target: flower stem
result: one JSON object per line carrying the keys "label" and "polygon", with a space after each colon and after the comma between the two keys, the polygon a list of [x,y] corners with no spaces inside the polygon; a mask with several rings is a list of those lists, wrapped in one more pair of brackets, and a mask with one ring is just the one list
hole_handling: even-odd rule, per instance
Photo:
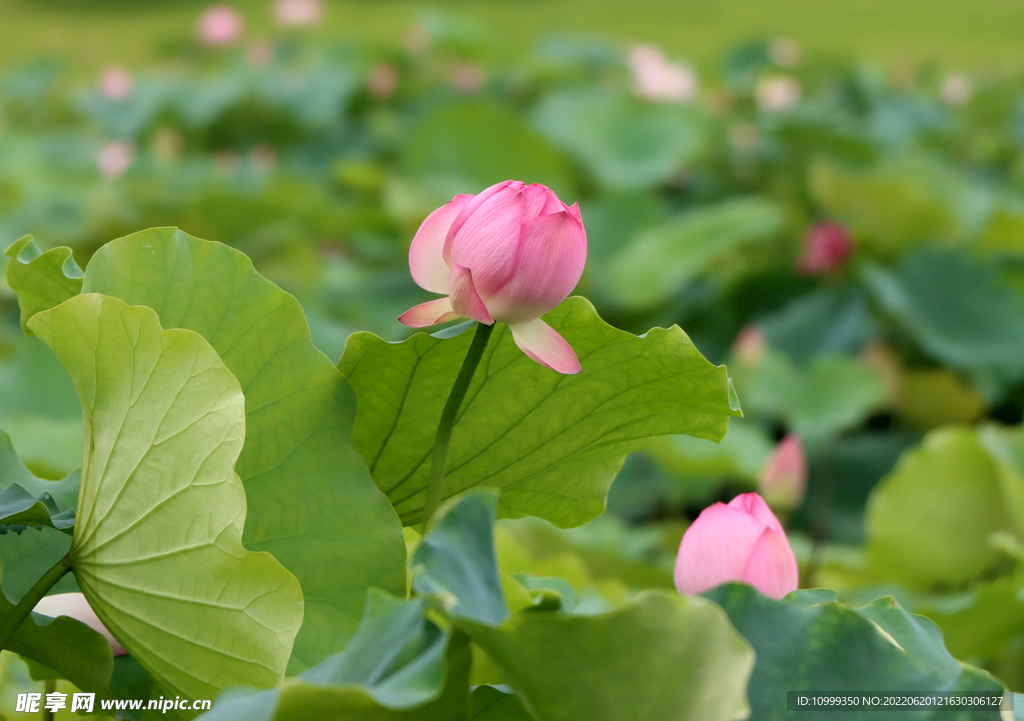
{"label": "flower stem", "polygon": [[478,323],[473,340],[443,410],[434,442],[423,515],[422,530],[424,534],[429,530],[430,521],[442,501],[446,459],[455,422],[461,404],[467,392],[476,369],[480,361],[494,326]]}
{"label": "flower stem", "polygon": [[70,554],[66,555],[46,572],[32,587],[18,603],[7,617],[0,624],[0,649],[6,649],[9,642],[22,623],[29,615],[34,607],[61,578],[73,568]]}

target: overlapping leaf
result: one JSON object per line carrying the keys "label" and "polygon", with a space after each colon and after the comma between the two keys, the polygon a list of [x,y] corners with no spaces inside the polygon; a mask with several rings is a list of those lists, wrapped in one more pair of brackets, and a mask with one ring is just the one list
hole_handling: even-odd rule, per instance
{"label": "overlapping leaf", "polygon": [[50,308],[79,293],[83,282],[83,273],[76,263],[69,248],[63,247],[55,248],[44,253],[38,247],[31,236],[24,236],[6,249],[5,254],[11,259],[7,264],[6,277],[9,286],[18,293],[21,310],[22,329],[28,332],[28,320],[38,312]]}
{"label": "overlapping leaf", "polygon": [[244,400],[237,381],[207,342],[191,330],[162,330],[155,311],[96,294],[79,295],[30,319],[31,330],[52,347],[77,387],[87,421],[86,456],[72,548],[73,569],[79,584],[96,613],[127,650],[168,691],[203,699],[232,684],[272,685],[283,675],[302,616],[301,590],[294,578],[270,554],[246,552],[241,543],[246,508],[244,490],[233,469],[244,440]]}
{"label": "overlapping leaf", "polygon": [[[644,446],[650,436],[684,434],[720,441],[732,414],[726,369],[707,362],[679,328],[654,329],[639,338],[603,323],[587,300],[574,296],[543,317],[574,347],[584,370],[577,376],[564,376],[538,365],[518,349],[504,324],[495,329],[462,407],[452,435],[445,481],[446,498],[473,486],[501,488],[501,515],[516,517],[535,514],[561,526],[577,526],[603,513],[607,490],[627,454]],[[377,486],[386,493],[406,525],[418,524],[421,518],[431,448],[441,412],[473,334],[417,334],[402,343],[390,344],[367,332],[351,335],[339,367],[355,388],[359,404],[352,442],[367,460]]]}

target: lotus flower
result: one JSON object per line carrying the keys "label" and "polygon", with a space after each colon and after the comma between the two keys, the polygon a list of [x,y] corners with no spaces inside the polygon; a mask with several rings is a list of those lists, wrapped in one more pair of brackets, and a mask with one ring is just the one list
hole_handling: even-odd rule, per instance
{"label": "lotus flower", "polygon": [[689,67],[680,63],[670,62],[658,48],[648,45],[637,45],[630,51],[629,62],[634,78],[634,91],[637,96],[653,101],[683,103],[695,99],[698,89],[698,81],[695,72]]}
{"label": "lotus flower", "polygon": [[102,95],[108,99],[117,102],[127,99],[131,94],[134,88],[134,80],[131,74],[123,68],[118,66],[112,66],[107,68],[101,73],[98,84]]}
{"label": "lotus flower", "polygon": [[782,526],[761,497],[754,492],[735,497],[729,504],[717,503],[705,509],[684,534],[676,561],[674,582],[681,593],[697,594],[726,582],[737,581],[749,584],[765,595],[779,599],[798,587],[798,567]]}
{"label": "lotus flower", "polygon": [[803,445],[799,436],[795,434],[789,434],[779,443],[766,460],[759,475],[759,483],[760,489],[769,505],[776,508],[791,509],[799,505],[805,493],[807,477],[807,464]]}
{"label": "lotus flower", "polygon": [[126,655],[126,651],[106,628],[102,623],[82,593],[64,593],[47,596],[40,600],[32,611],[36,613],[53,618],[64,616],[73,618],[85,624],[105,637],[110,645],[114,656]]}
{"label": "lotus flower", "polygon": [[197,31],[198,37],[201,43],[208,46],[223,46],[233,44],[241,35],[243,22],[240,13],[231,6],[223,5],[215,5],[206,9],[200,17]]}
{"label": "lotus flower", "polygon": [[808,275],[815,275],[828,272],[843,265],[853,252],[853,244],[851,236],[844,226],[837,223],[819,223],[811,228],[804,238],[804,252],[798,262],[799,271]]}
{"label": "lotus flower", "polygon": [[320,0],[278,0],[274,6],[275,18],[280,25],[298,27],[316,25],[323,17],[323,7]]}
{"label": "lotus flower", "polygon": [[109,179],[115,179],[121,176],[131,165],[134,161],[135,153],[131,144],[125,141],[112,141],[101,146],[96,157],[97,168],[103,176]]}
{"label": "lotus flower", "polygon": [[567,206],[546,186],[510,180],[494,185],[477,195],[460,195],[428,216],[415,235],[409,253],[410,270],[416,283],[425,290],[449,295],[414,307],[398,318],[404,325],[419,328],[463,317],[490,325],[497,321],[507,323],[519,348],[536,362],[564,374],[580,373],[580,363],[567,341],[539,317],[563,301],[579,281],[586,261],[586,237],[578,205]]}
{"label": "lotus flower", "polygon": [[796,80],[788,76],[763,77],[758,83],[755,90],[755,99],[758,108],[763,111],[782,111],[790,108],[798,103],[802,94],[800,85]]}

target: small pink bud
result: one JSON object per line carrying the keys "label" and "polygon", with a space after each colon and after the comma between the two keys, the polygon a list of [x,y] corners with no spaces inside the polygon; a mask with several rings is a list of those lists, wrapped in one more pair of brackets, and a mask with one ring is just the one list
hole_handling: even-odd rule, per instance
{"label": "small pink bud", "polygon": [[460,62],[453,67],[450,74],[450,81],[453,87],[460,92],[467,94],[478,92],[483,87],[485,79],[483,68],[476,63],[466,62]]}
{"label": "small pink bud", "polygon": [[843,265],[853,252],[852,238],[844,226],[836,223],[819,223],[812,227],[803,238],[804,252],[798,262],[798,268],[804,275],[816,275],[826,273]]}
{"label": "small pink bud", "polygon": [[692,68],[683,64],[669,61],[659,49],[650,45],[638,45],[631,50],[629,56],[629,64],[634,77],[634,92],[639,97],[657,102],[669,102],[680,103],[692,100],[696,97],[698,88],[697,76]]}
{"label": "small pink bud", "polygon": [[733,345],[733,356],[741,363],[747,366],[755,367],[761,364],[768,352],[768,342],[763,330],[755,324],[749,323],[741,329],[737,335]]}
{"label": "small pink bud", "polygon": [[311,26],[317,24],[323,17],[323,7],[320,0],[278,0],[274,6],[274,13],[276,21],[282,26],[291,27]]}
{"label": "small pink bud", "polygon": [[82,593],[65,593],[47,596],[40,600],[33,609],[34,612],[52,618],[64,616],[78,620],[104,636],[110,645],[114,656],[126,655],[126,651],[118,642],[100,620]]}
{"label": "small pink bud", "polygon": [[566,299],[581,277],[586,259],[587,241],[578,205],[567,206],[546,186],[509,180],[487,188],[477,196],[460,195],[428,216],[413,239],[409,254],[410,270],[416,283],[426,290],[450,296],[416,306],[398,319],[409,327],[423,327],[463,317],[489,324],[499,321],[508,325],[519,348],[540,364],[565,374],[580,373],[579,361],[569,344],[539,317]]}
{"label": "small pink bud", "polygon": [[397,68],[391,63],[382,62],[374,65],[370,70],[367,77],[367,86],[369,91],[374,97],[381,98],[387,98],[393,95],[397,88],[399,83],[399,74]]}
{"label": "small pink bud", "polygon": [[98,84],[101,93],[105,98],[117,102],[123,101],[130,96],[134,88],[134,81],[131,74],[122,67],[113,66],[106,69],[101,73]]}
{"label": "small pink bud", "polygon": [[747,493],[736,497],[729,504],[717,503],[705,509],[684,534],[675,565],[675,585],[681,593],[698,594],[726,582],[735,581],[747,583],[765,595],[779,599],[798,587],[798,567],[782,526],[758,493]]}
{"label": "small pink bud", "polygon": [[212,47],[230,45],[238,40],[242,32],[243,22],[240,13],[233,7],[226,5],[214,5],[206,9],[200,16],[197,31],[199,41],[204,45]]}
{"label": "small pink bud", "polygon": [[775,112],[789,109],[799,101],[802,93],[800,85],[794,78],[786,76],[763,77],[758,83],[755,90],[755,98],[758,108],[763,111]]}
{"label": "small pink bud", "polygon": [[133,163],[135,155],[132,145],[124,141],[112,141],[103,145],[98,152],[96,160],[98,169],[103,176],[109,179],[115,179],[121,176]]}
{"label": "small pink bud", "polygon": [[807,479],[807,465],[805,453],[800,437],[791,433],[780,441],[762,466],[758,480],[761,493],[770,506],[781,509],[793,509],[802,501],[805,492]]}

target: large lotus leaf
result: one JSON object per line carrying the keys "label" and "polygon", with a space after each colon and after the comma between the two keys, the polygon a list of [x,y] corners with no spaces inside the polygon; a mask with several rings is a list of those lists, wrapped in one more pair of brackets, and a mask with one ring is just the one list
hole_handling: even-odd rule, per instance
{"label": "large lotus leaf", "polygon": [[894,271],[873,267],[867,270],[865,278],[877,301],[905,329],[921,348],[939,361],[966,370],[989,369],[1018,378],[1024,373],[1024,300],[1000,280],[994,267],[954,250],[933,248],[923,248],[906,257]]}
{"label": "large lotus leaf", "polygon": [[244,484],[249,508],[243,541],[250,550],[269,551],[299,579],[305,599],[305,622],[296,643],[289,671],[295,673],[344,648],[362,614],[366,589],[375,586],[396,594],[404,594],[406,557],[401,527],[387,499],[375,488],[363,461],[348,442],[356,403],[351,387],[313,343],[301,309],[296,299],[256,273],[246,255],[221,244],[200,240],[175,229],[164,228],[140,232],[107,244],[94,256],[87,270],[84,290],[113,296],[133,305],[146,305],[156,310],[164,327],[189,329],[203,335],[241,384],[246,404],[246,440],[236,469]]}
{"label": "large lotus leaf", "polygon": [[272,690],[231,689],[220,697],[212,711],[202,717],[202,721],[302,721],[313,718],[327,718],[339,721],[464,721],[466,716],[469,666],[469,647],[464,635],[450,630],[443,630],[425,617],[426,603],[421,599],[403,601],[373,590],[368,594],[365,614],[347,649]]}
{"label": "large lotus leaf", "polygon": [[[892,598],[882,598],[858,609],[836,603],[834,592],[798,591],[779,601],[764,596],[745,584],[726,584],[703,594],[723,607],[740,633],[752,644],[758,656],[748,690],[752,711],[751,718],[760,721],[783,721],[801,716],[787,710],[787,692],[823,695],[867,694],[873,696],[918,694],[923,695],[957,694],[1003,695],[999,683],[983,672],[960,664],[946,652],[939,629],[928,619],[906,613]],[[891,717],[917,720],[998,718],[998,710],[991,716],[977,716],[977,709],[958,711],[931,708],[922,710],[902,709]],[[841,714],[843,718],[868,720],[886,717],[879,710],[849,709]]]}
{"label": "large lotus leaf", "polygon": [[154,310],[97,294],[84,294],[31,318],[30,329],[52,348],[72,378],[82,402],[87,431],[85,458],[71,554],[77,582],[99,617],[135,659],[168,691],[205,699],[231,684],[272,685],[283,675],[303,614],[299,583],[270,554],[247,552],[241,542],[246,509],[244,489],[233,470],[245,436],[244,399],[236,379],[201,335],[183,329],[163,330]]}
{"label": "large lotus leaf", "polygon": [[[501,488],[501,513],[508,517],[539,516],[563,527],[579,525],[603,513],[608,487],[628,454],[643,447],[651,436],[683,433],[717,441],[724,436],[729,416],[739,414],[730,407],[727,371],[706,361],[679,327],[653,329],[640,338],[606,325],[587,300],[574,296],[543,317],[574,347],[582,365],[582,374],[563,376],[530,360],[514,343],[506,325],[497,325],[471,384],[454,429],[447,461],[445,498],[475,486]],[[420,523],[431,451],[442,410],[473,335],[464,332],[453,337],[443,332],[437,335],[417,334],[402,343],[388,343],[367,332],[351,335],[339,366],[356,390],[358,409],[352,441],[366,459],[378,487],[386,493],[406,525]]]}
{"label": "large lotus leaf", "polygon": [[932,431],[920,446],[905,453],[893,471],[872,491],[865,519],[869,558],[874,566],[906,581],[928,584],[963,581],[978,575],[997,560],[998,554],[990,539],[993,533],[1012,530],[1013,525],[1001,485],[999,469],[973,429],[953,427]]}
{"label": "large lotus leaf", "polygon": [[65,532],[74,525],[74,508],[60,510],[52,497],[46,493],[36,497],[17,484],[12,484],[0,490],[0,524],[7,526],[46,526]]}
{"label": "large lotus leaf", "polygon": [[915,610],[933,620],[941,628],[945,642],[951,653],[958,658],[992,658],[999,655],[1014,638],[1024,632],[1024,589],[1019,578],[1000,577],[992,581],[974,585],[969,591],[951,598],[939,596],[923,600]]}
{"label": "large lotus leaf", "polygon": [[[44,573],[66,554],[72,544],[69,535],[54,531],[55,525],[69,529],[73,524],[73,514],[77,502],[80,474],[77,470],[61,481],[49,481],[37,478],[22,464],[7,434],[0,430],[0,483],[10,484],[0,492],[0,496],[15,502],[8,510],[31,511],[35,516],[30,519],[10,519],[16,523],[37,523],[44,526],[40,529],[30,528],[15,539],[9,538],[0,543],[0,562],[2,562],[4,590],[9,598],[17,602]],[[50,593],[58,593],[76,590],[73,576],[67,574]],[[58,510],[57,524],[53,523],[53,510]]]}
{"label": "large lotus leaf", "polygon": [[715,264],[746,246],[772,239],[781,229],[784,218],[778,205],[756,198],[740,198],[687,212],[678,218],[640,233],[636,239],[621,249],[609,262],[608,277],[611,292],[618,303],[630,308],[644,308],[665,300],[676,290]]}
{"label": "large lotus leaf", "polygon": [[591,172],[601,185],[615,189],[642,189],[664,182],[684,167],[701,148],[704,134],[703,123],[693,110],[671,105],[643,103],[627,96],[609,93],[602,89],[556,93],[545,99],[535,112],[535,123],[552,141],[570,153]]}
{"label": "large lotus leaf", "polygon": [[78,294],[81,290],[83,274],[73,258],[70,248],[63,247],[55,248],[43,253],[36,244],[31,236],[24,236],[6,249],[5,253],[10,259],[7,265],[6,278],[10,287],[18,293],[21,310],[22,329],[29,333],[27,323],[32,316]]}
{"label": "large lotus leaf", "polygon": [[470,716],[471,721],[531,721],[531,718],[514,694],[506,693],[492,686],[482,685],[474,689],[471,695],[471,702],[472,706]]}
{"label": "large lotus leaf", "polygon": [[[496,576],[492,555],[479,552],[481,543],[493,549],[494,492],[474,491],[452,501],[440,510],[438,519],[413,555],[413,590],[437,598],[455,626],[468,634],[499,668],[532,718],[542,721],[633,721],[638,718],[665,721],[709,721],[746,718],[749,710],[744,694],[754,656],[715,604],[671,591],[645,591],[623,608],[602,615],[576,616],[554,611],[532,610],[485,619],[478,612],[483,594],[493,595],[486,607],[493,609],[505,607],[500,586],[482,586],[478,579]],[[441,554],[429,538],[442,535]],[[461,615],[464,608],[474,615]]]}

